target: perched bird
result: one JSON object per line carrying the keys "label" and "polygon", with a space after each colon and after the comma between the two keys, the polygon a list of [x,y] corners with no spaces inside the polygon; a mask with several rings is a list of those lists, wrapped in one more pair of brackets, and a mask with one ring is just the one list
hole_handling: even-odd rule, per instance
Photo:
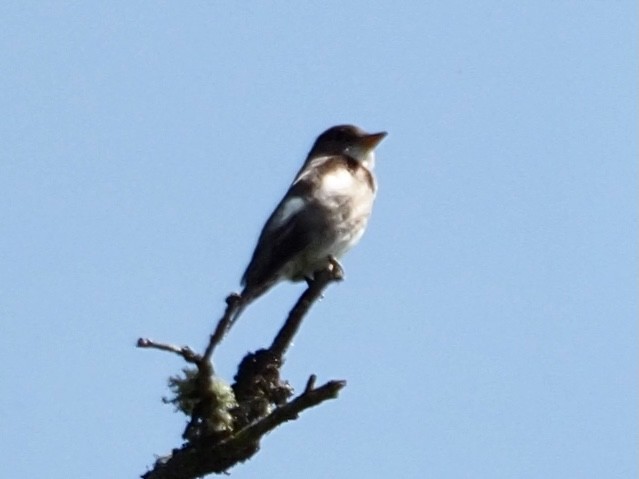
{"label": "perched bird", "polygon": [[360,240],[366,227],[372,208],[377,188],[373,170],[375,159],[374,149],[388,133],[384,132],[370,134],[353,125],[340,125],[329,128],[318,137],[288,191],[267,221],[263,228],[251,260],[242,278],[243,290],[240,295],[240,305],[234,317],[233,322],[247,304],[261,295],[278,282],[285,279],[293,281],[312,280],[314,273],[337,261]]}

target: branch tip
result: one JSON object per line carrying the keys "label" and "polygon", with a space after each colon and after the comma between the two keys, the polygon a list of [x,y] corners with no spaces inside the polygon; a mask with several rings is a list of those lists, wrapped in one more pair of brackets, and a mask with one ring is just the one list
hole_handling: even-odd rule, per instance
{"label": "branch tip", "polygon": [[306,393],[310,391],[315,388],[314,387],[316,382],[317,376],[314,374],[312,374],[307,381],[305,388],[304,393]]}

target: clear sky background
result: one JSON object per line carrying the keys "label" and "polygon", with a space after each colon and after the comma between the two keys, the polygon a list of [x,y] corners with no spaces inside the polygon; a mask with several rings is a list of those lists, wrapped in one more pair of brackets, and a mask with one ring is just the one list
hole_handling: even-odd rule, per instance
{"label": "clear sky background", "polygon": [[[635,1],[554,1],[324,2],[115,1],[111,2],[4,1],[0,6],[0,426],[2,477],[92,478],[137,477],[159,455],[178,445],[185,419],[161,403],[167,377],[184,366],[176,356],[134,348],[138,336],[201,348],[222,311],[224,296],[237,288],[262,224],[287,187],[317,134],[343,121],[390,133],[378,152],[379,194],[370,226],[361,244],[344,259],[347,281],[331,287],[307,319],[285,364],[285,375],[299,391],[311,372],[322,382],[334,378],[349,380],[341,396],[269,435],[255,459],[231,471],[234,478],[634,478],[637,474],[637,9]],[[268,344],[304,285],[282,284],[248,310],[216,355],[216,367],[230,380],[243,353]]]}

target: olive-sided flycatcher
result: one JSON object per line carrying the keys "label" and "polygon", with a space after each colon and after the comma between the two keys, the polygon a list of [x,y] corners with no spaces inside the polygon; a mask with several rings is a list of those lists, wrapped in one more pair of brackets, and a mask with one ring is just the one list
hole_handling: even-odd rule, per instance
{"label": "olive-sided flycatcher", "polygon": [[247,304],[261,295],[278,282],[285,279],[293,281],[312,280],[315,272],[327,267],[330,262],[338,260],[361,239],[371,213],[377,187],[373,171],[375,160],[374,149],[388,133],[384,132],[370,134],[353,125],[340,125],[329,128],[318,137],[288,191],[265,224],[250,262],[242,278],[243,291],[240,296],[240,306],[234,317],[233,322]]}

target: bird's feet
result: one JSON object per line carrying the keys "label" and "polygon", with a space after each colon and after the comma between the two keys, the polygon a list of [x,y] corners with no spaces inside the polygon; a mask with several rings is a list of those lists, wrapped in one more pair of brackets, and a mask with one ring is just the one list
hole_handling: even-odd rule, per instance
{"label": "bird's feet", "polygon": [[317,274],[328,273],[333,281],[340,281],[344,279],[344,270],[338,260],[334,256],[330,255],[327,258],[327,264],[325,268],[321,270],[315,271],[312,276],[305,276],[304,279],[309,287],[317,280]]}
{"label": "bird's feet", "polygon": [[328,258],[328,268],[331,273],[333,277],[336,281],[340,281],[344,279],[344,269],[336,258],[331,255]]}

